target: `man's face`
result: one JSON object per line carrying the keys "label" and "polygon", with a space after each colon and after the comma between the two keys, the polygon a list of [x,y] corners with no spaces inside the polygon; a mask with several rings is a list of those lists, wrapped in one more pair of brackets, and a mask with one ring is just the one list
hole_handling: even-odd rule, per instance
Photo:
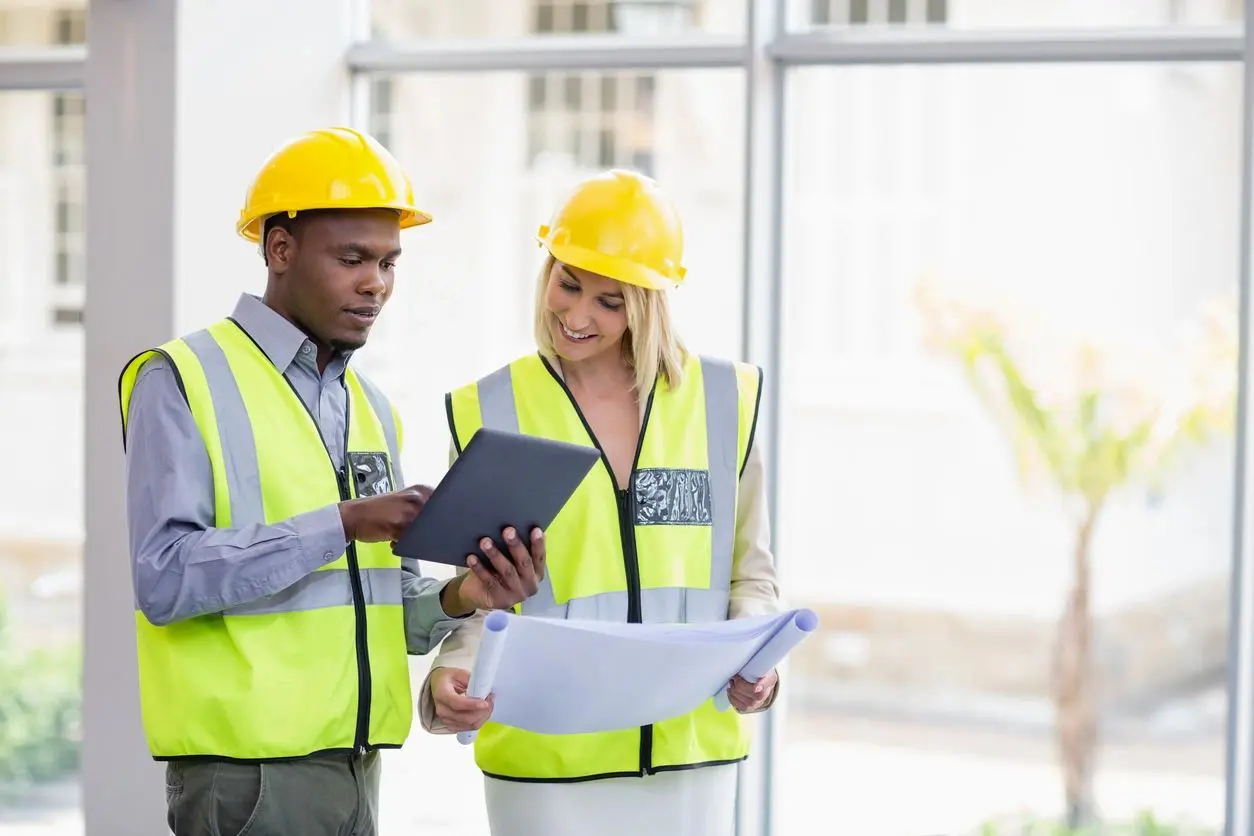
{"label": "man's face", "polygon": [[300,218],[292,236],[281,230],[270,235],[268,251],[272,278],[271,302],[324,349],[353,350],[364,346],[375,320],[390,297],[394,282],[394,266],[400,254],[398,213],[387,210],[356,210],[315,214]]}

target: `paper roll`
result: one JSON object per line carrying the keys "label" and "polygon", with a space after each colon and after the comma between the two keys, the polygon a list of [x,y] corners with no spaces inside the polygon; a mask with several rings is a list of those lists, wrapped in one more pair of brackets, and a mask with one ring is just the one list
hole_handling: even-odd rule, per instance
{"label": "paper roll", "polygon": [[[491,692],[507,633],[509,617],[505,612],[497,610],[486,615],[479,651],[474,662],[467,691],[468,696],[478,699],[486,698]],[[464,731],[457,734],[458,742],[465,745],[472,743],[477,735],[477,731]]]}
{"label": "paper roll", "polygon": [[[791,650],[818,627],[817,613],[809,609],[799,609],[791,620],[785,623],[742,668],[738,674],[748,682],[756,682],[776,667],[788,654]],[[727,693],[728,689],[726,685],[714,695],[714,705],[720,711],[726,711],[730,706],[730,701]]]}

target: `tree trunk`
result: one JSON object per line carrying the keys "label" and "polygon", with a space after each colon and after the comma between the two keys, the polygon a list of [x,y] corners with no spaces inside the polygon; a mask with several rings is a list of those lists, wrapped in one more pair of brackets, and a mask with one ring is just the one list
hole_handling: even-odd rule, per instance
{"label": "tree trunk", "polygon": [[1067,826],[1077,828],[1091,823],[1096,815],[1093,793],[1093,778],[1097,731],[1097,709],[1092,654],[1092,623],[1090,607],[1090,549],[1092,536],[1100,505],[1087,506],[1076,532],[1073,559],[1073,582],[1059,626],[1055,649],[1053,686],[1054,691],[1056,734],[1064,781]]}

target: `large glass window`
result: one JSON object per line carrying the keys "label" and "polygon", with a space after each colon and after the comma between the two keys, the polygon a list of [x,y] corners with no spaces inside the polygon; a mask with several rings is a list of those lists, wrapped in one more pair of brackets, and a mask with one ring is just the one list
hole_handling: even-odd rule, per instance
{"label": "large glass window", "polygon": [[[34,836],[55,836],[83,832],[79,804],[81,572],[83,537],[82,424],[82,345],[80,329],[61,330],[54,323],[61,266],[62,215],[67,183],[58,151],[67,146],[82,148],[82,122],[64,122],[57,102],[69,97],[44,92],[0,93],[0,405],[0,424],[7,478],[0,480],[0,832]],[[74,200],[82,206],[81,169]]]}
{"label": "large glass window", "polygon": [[[85,240],[85,200],[84,141],[85,98],[81,92],[55,93],[51,98],[53,113],[52,129],[53,171],[56,204],[54,253],[55,261],[53,297],[50,315],[53,325],[75,327],[82,324],[86,273]],[[66,45],[85,42],[86,9],[62,9],[53,16],[56,43]]]}
{"label": "large glass window", "polygon": [[80,45],[85,43],[86,35],[85,17],[88,0],[0,0],[0,46],[35,47],[53,45]]}
{"label": "large glass window", "polygon": [[796,27],[866,27],[872,29],[945,26],[955,29],[1131,28],[1181,26],[1209,26],[1240,21],[1243,17],[1242,0],[791,0],[790,18]]}
{"label": "large glass window", "polygon": [[821,631],[801,647],[784,680],[787,724],[774,784],[782,834],[800,832],[818,818],[839,834],[973,833],[985,821],[1063,815],[1067,799],[1124,823],[1141,813],[1218,828],[1223,818],[1228,603],[1231,542],[1241,71],[1236,65],[1112,65],[1075,67],[819,68],[792,71],[788,81],[784,242],[784,367],[777,542],[787,595],[821,613]]}
{"label": "large glass window", "polygon": [[943,24],[948,20],[949,0],[849,0],[810,0],[808,23],[815,26],[913,26]]}
{"label": "large glass window", "polygon": [[[50,285],[38,293],[45,298],[44,309],[35,315],[43,317],[56,329],[76,331],[82,324],[86,274],[84,213],[85,199],[84,158],[84,98],[81,92],[56,92],[41,96],[50,111],[47,117],[40,119],[44,137],[37,145],[49,159],[38,162],[38,170],[46,172],[52,177],[46,188],[53,197],[52,229],[54,234],[50,249],[53,259],[52,269],[43,280]],[[0,46],[32,47],[78,45],[85,43],[87,16],[85,0],[35,4],[10,0],[0,0]]]}
{"label": "large glass window", "polygon": [[[532,350],[532,304],[542,255],[534,237],[571,185],[601,168],[602,159],[561,158],[536,166],[528,153],[529,77],[519,72],[461,75],[402,75],[389,77],[391,112],[370,109],[387,124],[392,148],[414,177],[417,200],[436,217],[432,224],[405,234],[396,293],[360,360],[406,418],[406,478],[434,484],[447,468],[449,440],[442,394]],[[653,172],[678,203],[685,222],[688,281],[672,296],[681,332],[695,350],[735,358],[740,350],[742,279],[744,77],[738,70],[653,72],[657,113],[645,151]],[[482,784],[470,748],[417,730],[405,750],[387,755],[383,792],[383,831],[487,835],[482,803]],[[581,104],[559,99],[551,104],[555,118],[568,118]],[[414,684],[425,678],[430,658],[414,658]],[[440,804],[408,804],[414,786]],[[597,77],[613,88],[624,87],[624,76],[604,72]],[[623,101],[624,112],[610,111],[610,119],[630,120],[631,104]]]}
{"label": "large glass window", "polygon": [[372,22],[386,39],[425,38],[500,38],[563,33],[592,33],[640,36],[675,34],[692,31],[721,34],[743,34],[747,17],[746,0],[457,0],[372,0]]}
{"label": "large glass window", "polygon": [[[1026,822],[1085,814],[1120,824],[1140,815],[1215,831],[1222,825],[1234,453],[1235,295],[1238,272],[1242,66],[1114,63],[1079,66],[821,67],[787,70],[783,219],[783,348],[782,391],[775,547],[788,603],[817,609],[823,624],[784,669],[779,756],[770,766],[778,835],[824,828],[860,836],[1029,833]],[[740,70],[637,69],[383,75],[370,79],[363,119],[413,174],[417,197],[436,222],[405,234],[397,295],[360,361],[405,416],[409,480],[436,483],[449,455],[443,394],[530,349],[538,227],[579,177],[613,165],[652,173],[677,198],[687,226],[689,284],[673,294],[680,328],[696,351],[737,358],[742,342],[746,79]],[[8,475],[0,492],[0,833],[33,836],[82,834],[79,782],[83,511],[84,97],[76,91],[0,92],[0,400]],[[745,36],[749,0],[371,0],[371,26],[378,41],[554,42],[567,37]],[[862,35],[1118,29],[1183,30],[1243,21],[1242,0],[762,0],[787,5],[787,28]],[[487,836],[481,781],[470,748],[417,729],[403,751],[385,753],[382,832]],[[0,0],[0,48],[81,45],[86,37],[87,0]],[[410,660],[416,685],[436,654]]]}

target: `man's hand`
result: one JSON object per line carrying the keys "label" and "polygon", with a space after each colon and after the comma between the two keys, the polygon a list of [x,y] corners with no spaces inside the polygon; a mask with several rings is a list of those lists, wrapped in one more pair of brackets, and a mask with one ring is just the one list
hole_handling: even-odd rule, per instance
{"label": "man's hand", "polygon": [[738,712],[745,713],[758,710],[767,702],[775,688],[778,681],[777,671],[773,669],[754,684],[737,675],[730,682],[727,691],[730,703]]}
{"label": "man's hand", "polygon": [[477,699],[467,696],[470,673],[464,669],[450,668],[437,668],[431,673],[430,684],[436,715],[448,729],[454,732],[477,730],[489,719],[493,708],[493,698],[490,694],[487,699]]}
{"label": "man's hand", "polygon": [[418,515],[433,491],[430,486],[416,485],[389,493],[341,502],[338,507],[347,539],[365,542],[391,542],[396,541]]}
{"label": "man's hand", "polygon": [[479,609],[508,609],[534,594],[544,577],[546,553],[543,532],[538,528],[532,530],[529,547],[520,539],[515,529],[511,527],[502,531],[512,559],[503,556],[489,538],[485,538],[479,543],[490,563],[490,567],[481,559],[473,555],[468,556],[467,563],[470,570],[460,575],[446,586],[442,598],[442,604],[446,613],[454,617],[461,617]]}

